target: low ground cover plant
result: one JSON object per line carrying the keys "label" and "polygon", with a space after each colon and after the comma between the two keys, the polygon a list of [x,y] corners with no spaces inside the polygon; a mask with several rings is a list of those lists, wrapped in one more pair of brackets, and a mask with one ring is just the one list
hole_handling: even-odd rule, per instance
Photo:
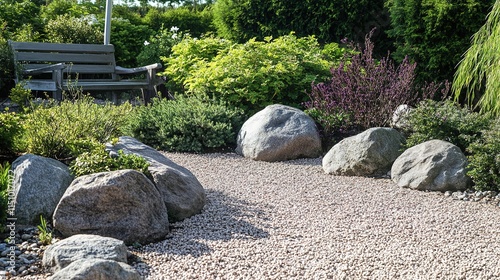
{"label": "low ground cover plant", "polygon": [[487,190],[496,191],[500,191],[500,118],[497,117],[491,124],[490,127],[483,130],[481,138],[474,142],[468,146],[468,151],[470,155],[468,158],[469,162],[469,170],[467,174],[470,176],[475,184],[475,189],[483,191]]}
{"label": "low ground cover plant", "polygon": [[236,134],[240,128],[244,120],[244,115],[242,110],[235,108],[228,107],[225,103],[211,100],[203,100],[193,97],[186,97],[178,96],[176,100],[159,99],[155,99],[151,105],[137,108],[129,119],[129,123],[123,131],[128,135],[132,136],[146,144],[163,150],[189,152],[201,152],[210,149],[221,148],[233,145],[236,140]]}
{"label": "low ground cover plant", "polygon": [[22,135],[23,127],[21,123],[24,115],[14,112],[5,111],[7,112],[0,112],[0,153],[5,155],[12,154],[18,149],[16,145],[21,135]]}
{"label": "low ground cover plant", "polygon": [[132,154],[124,154],[124,152],[120,150],[117,154],[112,155],[106,150],[104,145],[96,145],[93,149],[87,152],[84,152],[77,157],[70,165],[70,169],[76,177],[95,173],[112,171],[126,169],[133,169],[141,172],[145,174],[149,174],[148,169],[149,165],[147,161],[140,156]]}
{"label": "low ground cover plant", "polygon": [[408,135],[405,147],[408,148],[433,139],[445,140],[459,147],[465,154],[471,144],[481,139],[482,131],[490,127],[491,119],[484,115],[472,111],[459,105],[451,100],[447,99],[442,101],[426,100],[421,101],[409,114],[405,120],[407,124],[405,132]]}
{"label": "low ground cover plant", "polygon": [[0,163],[0,233],[4,231],[5,223],[7,218],[8,202],[8,190],[10,182],[9,174],[10,166],[9,162],[3,162],[5,163]]}
{"label": "low ground cover plant", "polygon": [[32,153],[61,160],[70,160],[92,147],[97,143],[105,143],[115,137],[120,136],[120,129],[126,121],[127,116],[132,110],[132,106],[128,103],[117,106],[111,104],[103,105],[94,104],[92,97],[80,94],[76,99],[65,99],[59,103],[53,102],[43,103],[37,106],[32,105],[32,110],[26,114],[23,123],[24,130],[20,142],[20,151]]}

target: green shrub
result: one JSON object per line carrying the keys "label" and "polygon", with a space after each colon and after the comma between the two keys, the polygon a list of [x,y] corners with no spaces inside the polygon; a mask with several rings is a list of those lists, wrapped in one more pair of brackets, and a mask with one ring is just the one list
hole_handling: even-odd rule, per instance
{"label": "green shrub", "polygon": [[115,137],[120,136],[120,127],[126,122],[126,118],[132,109],[130,103],[125,103],[119,106],[109,104],[105,105],[94,104],[92,98],[87,96],[82,96],[75,100],[65,100],[58,104],[52,104],[48,106],[40,106],[34,109],[32,113],[27,114],[24,122],[23,145],[23,151],[57,159],[65,159],[74,157],[86,149],[95,145],[93,143],[104,143]]}
{"label": "green shrub", "polygon": [[344,53],[343,49],[329,45],[329,49],[325,53],[314,37],[298,38],[292,34],[274,39],[268,38],[264,41],[257,41],[253,39],[244,44],[232,44],[228,41],[210,38],[198,40],[186,40],[175,46],[171,58],[166,59],[167,68],[164,74],[185,88],[188,93],[200,96],[206,96],[227,102],[231,105],[241,107],[249,113],[257,111],[270,104],[277,103],[298,107],[308,98],[305,92],[314,80],[324,80],[330,75],[329,70],[337,61],[326,60]]}
{"label": "green shrub", "polygon": [[[119,66],[126,67],[135,67],[139,66],[137,59],[138,56],[141,52],[145,41],[147,41],[154,32],[148,26],[140,24],[135,24],[127,19],[117,18],[112,20],[111,27],[110,41],[115,47],[115,52],[116,62]],[[104,21],[99,21],[98,27],[99,26],[100,30],[104,30]]]}
{"label": "green shrub", "polygon": [[179,28],[175,26],[168,28],[164,28],[163,25],[156,35],[150,37],[149,41],[145,41],[143,48],[137,59],[138,63],[141,65],[147,65],[160,62],[160,57],[168,57],[171,55],[173,46],[181,42],[185,37],[189,37],[189,34],[179,31]]}
{"label": "green shrub", "polygon": [[222,148],[234,144],[236,140],[236,135],[243,122],[243,112],[238,109],[231,109],[222,103],[213,101],[203,101],[197,98],[191,97],[189,98],[178,96],[176,100],[155,99],[152,105],[138,108],[134,115],[130,118],[130,122],[125,131],[126,133],[151,146],[161,149],[170,151],[191,152],[200,152],[215,148]]}
{"label": "green shrub", "polygon": [[16,144],[19,138],[22,134],[23,129],[22,124],[22,117],[20,114],[13,112],[0,112],[0,153],[14,153],[17,149]]}
{"label": "green shrub", "polygon": [[11,101],[17,104],[22,108],[25,108],[28,104],[32,96],[31,90],[24,87],[26,85],[22,82],[18,83],[11,89],[9,97]]}
{"label": "green shrub", "polygon": [[471,144],[468,148],[468,152],[471,154],[468,158],[469,162],[468,166],[469,170],[467,174],[471,177],[475,185],[474,188],[477,190],[485,190],[500,191],[500,118],[498,118],[492,122],[491,127],[484,131],[481,139]]}
{"label": "green shrub", "polygon": [[158,30],[164,26],[166,27],[177,26],[181,30],[188,32],[194,37],[199,37],[207,33],[216,31],[212,24],[213,17],[210,9],[205,9],[201,11],[195,11],[186,7],[180,7],[178,8],[168,9],[163,13],[157,9],[150,9],[144,18],[144,20],[152,30]]}
{"label": "green shrub", "polygon": [[[15,72],[14,71],[14,64],[13,59],[12,52],[10,48],[6,39],[2,37],[0,31],[0,91],[0,96],[7,96],[13,86],[13,81]],[[0,20],[0,24],[2,23]]]}
{"label": "green shrub", "polygon": [[37,31],[42,30],[42,20],[38,16],[40,9],[40,5],[38,5],[31,0],[20,0],[16,1],[10,0],[0,0],[0,33],[5,33],[7,38],[11,38],[15,33],[25,25],[31,25]]}
{"label": "green shrub", "polygon": [[171,57],[161,57],[166,67],[165,71],[159,75],[167,76],[167,86],[171,92],[182,93],[186,90],[184,87],[186,79],[192,75],[197,68],[204,66],[222,52],[226,52],[232,44],[230,41],[213,37],[207,37],[199,40],[189,37],[187,37],[176,45],[172,47],[172,53]]}
{"label": "green shrub", "polygon": [[117,155],[112,157],[106,149],[104,145],[99,145],[90,151],[80,154],[70,165],[70,169],[76,177],[85,175],[95,173],[127,169],[133,169],[148,174],[149,163],[143,158],[137,155],[131,154],[125,154],[120,150]]}
{"label": "green shrub", "polygon": [[5,162],[4,164],[0,164],[0,232],[2,232],[6,222],[8,206],[8,192],[10,185],[10,180],[11,180],[9,172],[11,167],[9,163]]}
{"label": "green shrub", "polygon": [[48,39],[49,42],[60,43],[94,44],[99,44],[103,42],[103,34],[100,28],[100,26],[93,24],[86,18],[76,18],[69,15],[61,15],[49,21],[45,27]]}
{"label": "green shrub", "polygon": [[445,140],[457,146],[465,153],[470,144],[478,140],[481,136],[481,131],[487,128],[489,124],[489,119],[485,116],[471,111],[466,108],[462,108],[457,104],[450,100],[439,101],[427,100],[423,100],[415,109],[411,111],[406,119],[408,126],[409,137],[407,139],[406,148],[434,139]]}

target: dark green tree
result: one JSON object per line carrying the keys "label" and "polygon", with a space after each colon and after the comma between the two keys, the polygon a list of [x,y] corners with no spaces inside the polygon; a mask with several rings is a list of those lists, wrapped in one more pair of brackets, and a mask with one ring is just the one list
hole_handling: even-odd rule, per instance
{"label": "dark green tree", "polygon": [[402,61],[407,54],[413,61],[417,62],[417,78],[418,82],[452,80],[455,69],[460,60],[462,55],[470,45],[470,38],[485,22],[485,18],[495,0],[387,0],[386,5],[389,10],[392,24],[392,28],[388,33],[393,40],[396,48],[394,56],[397,61]]}
{"label": "dark green tree", "polygon": [[288,0],[217,0],[214,5],[214,21],[219,34],[226,38],[240,42],[244,42],[254,37],[260,40],[267,36],[277,37],[288,34],[293,30],[298,37],[315,35],[320,42],[339,42],[344,38],[360,43],[364,42],[364,38],[375,26],[377,30],[373,37],[376,46],[387,49],[388,45],[382,42],[387,42],[384,30],[389,27],[390,23],[387,11],[384,7],[384,0],[306,0],[302,1]]}

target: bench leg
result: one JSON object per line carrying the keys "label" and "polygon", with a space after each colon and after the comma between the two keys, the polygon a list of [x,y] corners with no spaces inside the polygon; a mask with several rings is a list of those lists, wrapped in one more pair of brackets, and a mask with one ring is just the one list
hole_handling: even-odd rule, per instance
{"label": "bench leg", "polygon": [[114,92],[113,90],[112,95],[112,102],[116,105],[120,105],[120,100],[119,100],[117,92]]}
{"label": "bench leg", "polygon": [[152,89],[141,89],[144,101],[145,106],[146,105],[150,103],[152,98],[155,96],[156,92],[154,88]]}
{"label": "bench leg", "polygon": [[57,100],[58,101],[62,101],[62,90],[59,89],[53,92],[53,99]]}

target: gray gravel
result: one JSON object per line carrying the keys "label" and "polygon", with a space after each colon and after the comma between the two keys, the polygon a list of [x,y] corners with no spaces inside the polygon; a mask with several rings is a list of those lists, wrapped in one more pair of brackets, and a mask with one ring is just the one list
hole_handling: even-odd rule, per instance
{"label": "gray gravel", "polygon": [[323,174],[320,158],[276,163],[257,162],[232,154],[205,154],[199,155],[166,153],[169,158],[192,171],[206,189],[208,201],[203,213],[176,224],[168,240],[142,247],[134,252],[143,261],[134,265],[146,279],[493,279],[500,278],[500,208],[494,203],[471,202],[454,199],[452,194],[430,193],[399,188],[389,180],[354,177],[339,177]]}

